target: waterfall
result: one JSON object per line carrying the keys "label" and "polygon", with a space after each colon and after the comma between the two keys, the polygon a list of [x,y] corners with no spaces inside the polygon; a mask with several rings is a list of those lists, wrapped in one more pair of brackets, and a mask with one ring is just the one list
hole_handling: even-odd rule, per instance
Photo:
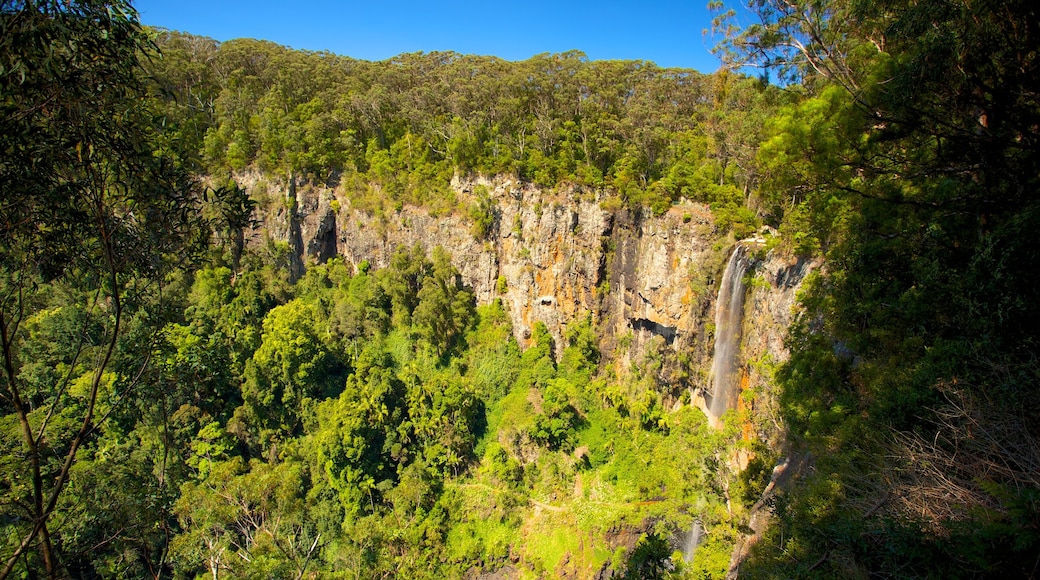
{"label": "waterfall", "polygon": [[696,549],[701,542],[703,532],[703,528],[700,520],[695,520],[689,532],[684,535],[682,543],[682,550],[684,561],[688,563],[692,563]]}
{"label": "waterfall", "polygon": [[724,272],[716,305],[714,357],[712,367],[712,381],[711,400],[708,408],[710,420],[715,421],[728,410],[735,407],[739,396],[738,373],[739,364],[738,360],[745,291],[744,277],[751,263],[743,246],[738,244],[731,255]]}

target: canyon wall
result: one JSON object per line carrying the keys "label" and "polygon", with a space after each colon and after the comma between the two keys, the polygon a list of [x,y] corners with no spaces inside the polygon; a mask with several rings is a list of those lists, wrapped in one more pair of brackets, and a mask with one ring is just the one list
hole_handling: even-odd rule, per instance
{"label": "canyon wall", "polygon": [[[717,233],[709,208],[704,204],[681,202],[659,216],[623,208],[608,210],[598,192],[580,187],[549,191],[507,177],[454,179],[451,185],[459,211],[437,216],[424,208],[402,205],[391,211],[369,212],[352,207],[347,196],[330,187],[286,187],[255,173],[237,177],[258,202],[258,226],[247,236],[254,246],[267,240],[288,241],[299,267],[337,257],[357,267],[365,261],[377,269],[388,265],[397,248],[418,245],[428,251],[443,246],[480,305],[500,298],[510,315],[517,341],[527,347],[535,324],[542,321],[555,338],[559,353],[568,323],[589,316],[596,322],[602,351],[619,377],[653,349],[662,362],[658,378],[678,405],[687,392],[691,402],[706,411],[705,396],[711,390],[711,359],[715,335],[715,308],[724,269],[736,242]],[[763,442],[780,461],[764,497],[748,514],[749,532],[739,538],[732,555],[730,574],[735,576],[749,545],[757,541],[769,518],[765,497],[777,492],[799,469],[786,469],[791,459],[784,456],[785,438],[773,373],[789,356],[783,341],[795,316],[797,292],[808,274],[821,264],[766,251],[764,238],[742,241],[748,265],[737,365],[743,440]],[[487,195],[493,218],[486,232],[476,232],[466,209],[477,203],[478,195]],[[752,452],[742,451],[730,459],[733,472],[746,468]]]}
{"label": "canyon wall", "polygon": [[698,288],[690,282],[706,268],[718,270],[712,218],[705,204],[680,203],[658,218],[643,212],[603,210],[596,191],[574,188],[551,192],[508,178],[455,179],[452,183],[459,208],[467,208],[476,201],[475,189],[484,188],[494,204],[494,223],[485,236],[475,236],[465,210],[446,215],[432,215],[427,209],[408,206],[380,215],[354,209],[347,198],[333,189],[309,186],[293,190],[256,174],[239,176],[239,180],[260,202],[260,226],[251,233],[252,244],[268,237],[293,243],[305,262],[323,261],[336,256],[355,266],[366,260],[375,268],[386,266],[398,247],[418,244],[428,251],[439,245],[449,252],[466,285],[472,288],[479,304],[501,298],[509,311],[518,341],[526,346],[535,323],[544,322],[562,350],[562,335],[570,321],[590,315],[601,322],[600,330],[609,348],[622,337],[630,352],[640,349],[656,335],[674,352],[703,341],[704,316],[713,300],[712,272]]}
{"label": "canyon wall", "polygon": [[[250,233],[251,244],[262,243],[265,238],[289,242],[302,264],[320,262],[337,256],[356,267],[366,261],[376,268],[386,267],[397,248],[418,245],[429,251],[439,245],[449,253],[462,278],[481,304],[500,298],[510,314],[518,343],[528,346],[535,323],[544,322],[562,351],[565,330],[569,322],[591,315],[598,325],[602,349],[621,371],[654,347],[665,356],[663,380],[675,379],[695,393],[708,386],[714,328],[713,319],[719,281],[734,242],[718,235],[708,206],[684,201],[674,205],[661,216],[653,216],[648,210],[604,209],[600,192],[578,187],[550,191],[507,177],[455,178],[450,185],[460,211],[436,216],[427,209],[404,205],[382,212],[368,212],[352,207],[346,195],[335,189],[309,185],[293,189],[279,181],[254,173],[236,177],[258,201],[258,227]],[[782,339],[791,320],[796,288],[813,265],[761,251],[761,241],[752,244],[754,282],[748,292],[741,346],[742,387],[770,390],[772,365],[787,358]],[[477,202],[478,192],[489,196],[494,220],[484,235],[478,235],[466,209]],[[776,443],[776,435],[759,431],[762,438]],[[755,414],[773,412],[762,402]]]}

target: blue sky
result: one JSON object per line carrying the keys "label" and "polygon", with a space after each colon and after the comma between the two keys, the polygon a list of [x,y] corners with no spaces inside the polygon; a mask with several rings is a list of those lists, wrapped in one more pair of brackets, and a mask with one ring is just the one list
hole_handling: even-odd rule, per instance
{"label": "blue sky", "polygon": [[300,49],[323,50],[364,60],[382,60],[404,52],[448,50],[466,54],[494,55],[510,60],[522,60],[540,53],[579,49],[595,60],[616,59],[651,60],[661,66],[694,68],[706,73],[715,71],[719,63],[709,51],[713,41],[701,31],[711,28],[707,0],[646,2],[609,0],[575,2],[538,0],[442,1],[390,0],[362,2],[325,0],[294,2],[263,0],[139,0],[135,2],[143,23],[224,40],[242,37],[259,38]]}

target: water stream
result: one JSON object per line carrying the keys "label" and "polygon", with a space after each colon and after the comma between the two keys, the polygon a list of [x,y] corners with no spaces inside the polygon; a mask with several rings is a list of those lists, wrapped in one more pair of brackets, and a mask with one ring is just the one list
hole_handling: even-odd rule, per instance
{"label": "water stream", "polygon": [[688,533],[683,536],[682,545],[682,551],[685,563],[692,563],[696,549],[701,542],[704,531],[700,520],[695,520]]}
{"label": "water stream", "polygon": [[710,418],[715,421],[728,410],[736,407],[739,390],[738,377],[740,343],[745,291],[744,277],[751,263],[745,247],[738,244],[733,251],[724,272],[716,305],[714,354],[712,368],[712,382],[711,399],[708,408]]}

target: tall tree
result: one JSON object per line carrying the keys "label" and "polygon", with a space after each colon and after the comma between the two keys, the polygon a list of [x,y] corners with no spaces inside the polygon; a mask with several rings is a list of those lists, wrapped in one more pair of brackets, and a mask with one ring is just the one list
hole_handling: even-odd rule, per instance
{"label": "tall tree", "polygon": [[[799,539],[826,537],[827,544],[803,543],[819,553],[794,554],[822,572],[827,559],[852,558],[876,574],[1025,576],[1035,572],[1038,538],[1035,527],[1040,480],[1035,442],[1040,422],[1040,381],[1035,354],[1040,335],[1040,296],[1029,274],[1040,268],[1040,257],[1027,233],[1040,227],[1040,65],[1035,56],[1040,37],[1040,9],[1026,1],[896,0],[882,2],[757,0],[751,4],[760,22],[733,33],[721,47],[737,63],[777,67],[784,79],[804,84],[810,98],[786,110],[775,122],[774,136],[762,150],[773,170],[767,184],[776,205],[787,205],[786,229],[829,258],[827,271],[807,294],[808,318],[822,323],[801,325],[794,334],[792,359],[779,375],[787,391],[789,421],[812,442],[830,438],[885,454],[886,462],[870,462],[870,467],[828,464],[838,485],[798,497],[786,515]],[[900,555],[894,563],[873,550],[857,554],[868,537],[878,538]],[[866,523],[862,513],[885,515]]]}
{"label": "tall tree", "polygon": [[[51,529],[52,516],[75,464],[108,416],[105,412],[131,396],[147,359],[148,345],[162,315],[162,284],[178,259],[190,256],[203,231],[195,221],[195,182],[164,154],[154,152],[150,113],[138,77],[138,58],[150,48],[133,8],[126,1],[4,0],[0,5],[0,192],[0,348],[3,358],[0,388],[2,414],[18,428],[5,444],[14,452],[5,462],[3,516],[5,536],[18,540],[4,547],[0,578],[8,577],[18,565],[42,569],[52,578],[61,574],[60,531]],[[32,329],[55,317],[63,319],[66,349],[56,355],[58,372],[38,382],[25,374],[31,362]]]}

